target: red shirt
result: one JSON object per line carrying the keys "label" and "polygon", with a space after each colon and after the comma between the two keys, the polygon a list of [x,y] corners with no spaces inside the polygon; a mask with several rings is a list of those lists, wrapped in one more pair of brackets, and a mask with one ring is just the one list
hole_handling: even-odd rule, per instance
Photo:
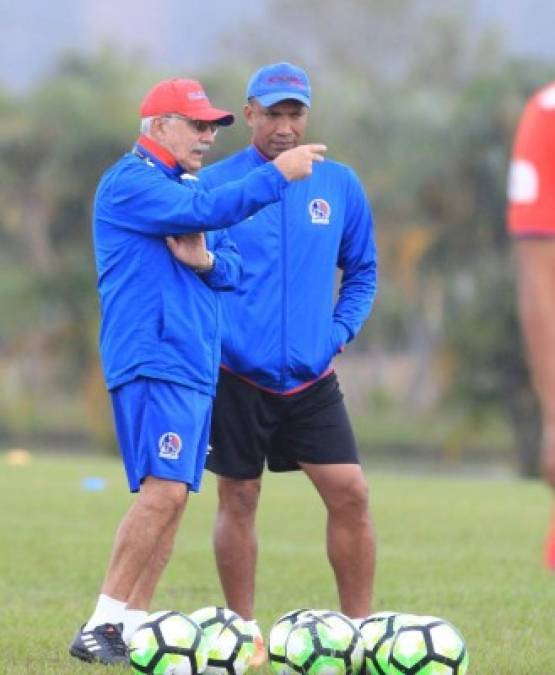
{"label": "red shirt", "polygon": [[514,144],[510,170],[508,190],[508,229],[510,234],[517,237],[528,236],[555,236],[555,81],[536,93],[528,102],[519,123]]}

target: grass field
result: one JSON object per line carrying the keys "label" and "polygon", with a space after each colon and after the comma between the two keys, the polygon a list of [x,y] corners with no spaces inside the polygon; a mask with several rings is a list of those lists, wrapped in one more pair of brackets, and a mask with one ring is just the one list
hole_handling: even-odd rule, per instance
{"label": "grass field", "polygon": [[[551,499],[540,483],[436,477],[414,477],[370,472],[371,498],[378,533],[379,549],[374,609],[438,615],[450,619],[466,637],[471,657],[470,675],[551,675],[555,673],[555,577],[541,569],[541,551]],[[0,454],[0,673],[49,675],[106,673],[103,667],[83,665],[67,656],[67,648],[76,628],[91,611],[108,556],[115,528],[129,500],[119,462],[107,458],[35,455],[29,466],[9,466]],[[265,632],[281,613],[300,606],[337,608],[335,589],[324,551],[324,517],[315,493],[301,475],[266,476],[259,520],[260,548],[258,587],[258,617]],[[215,504],[213,478],[207,474],[203,492],[191,499],[173,559],[157,593],[153,609],[177,609],[187,613],[205,605],[222,603],[211,552],[211,525]],[[106,490],[86,493],[80,485],[83,477],[98,476],[106,479]]]}

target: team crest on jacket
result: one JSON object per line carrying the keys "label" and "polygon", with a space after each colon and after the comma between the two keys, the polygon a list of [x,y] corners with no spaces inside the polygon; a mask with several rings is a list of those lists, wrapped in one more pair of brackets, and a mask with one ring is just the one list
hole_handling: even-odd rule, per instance
{"label": "team crest on jacket", "polygon": [[331,212],[331,208],[328,202],[322,198],[317,198],[310,201],[308,208],[313,224],[329,224]]}
{"label": "team crest on jacket", "polygon": [[158,444],[159,446],[159,457],[167,459],[178,459],[179,457],[182,446],[182,442],[180,436],[174,432],[166,432],[160,436]]}

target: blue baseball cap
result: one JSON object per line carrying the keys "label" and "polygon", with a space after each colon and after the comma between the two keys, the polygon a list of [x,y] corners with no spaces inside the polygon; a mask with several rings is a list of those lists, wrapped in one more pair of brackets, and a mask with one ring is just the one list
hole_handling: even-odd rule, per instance
{"label": "blue baseball cap", "polygon": [[279,102],[290,99],[299,101],[310,108],[311,103],[311,90],[309,78],[304,70],[287,62],[282,62],[262,67],[252,75],[247,87],[247,99],[254,98],[264,107],[269,107]]}

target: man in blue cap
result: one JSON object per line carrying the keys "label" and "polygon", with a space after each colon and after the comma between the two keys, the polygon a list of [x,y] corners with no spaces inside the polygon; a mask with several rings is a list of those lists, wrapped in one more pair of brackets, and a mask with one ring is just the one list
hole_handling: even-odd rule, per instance
{"label": "man in blue cap", "polygon": [[[254,624],[254,595],[257,549],[255,518],[265,462],[271,471],[303,470],[318,491],[327,509],[327,551],[336,579],[341,610],[355,620],[370,614],[375,558],[374,533],[368,509],[367,483],[361,468],[351,427],[332,365],[333,358],[355,337],[369,313],[376,293],[377,265],[371,211],[362,186],[352,168],[328,160],[315,167],[311,176],[284,190],[281,204],[270,205],[236,226],[230,234],[244,258],[244,272],[239,286],[222,299],[224,320],[221,370],[214,411],[211,439],[212,449],[206,467],[218,475],[219,504],[214,536],[217,565],[227,605]],[[260,68],[249,81],[244,115],[251,132],[252,145],[201,171],[201,180],[209,189],[244,175],[303,142],[311,103],[311,90],[307,73],[290,63],[277,63]],[[343,272],[337,299],[334,292],[337,267]],[[259,637],[257,665],[264,660],[263,643]]]}

